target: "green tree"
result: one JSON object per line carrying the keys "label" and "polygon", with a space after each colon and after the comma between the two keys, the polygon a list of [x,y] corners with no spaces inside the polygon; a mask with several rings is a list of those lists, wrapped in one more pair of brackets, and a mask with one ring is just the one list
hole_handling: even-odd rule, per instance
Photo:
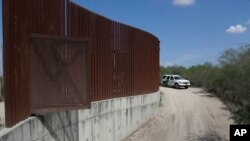
{"label": "green tree", "polygon": [[212,63],[206,62],[203,64],[193,66],[186,68],[181,66],[161,67],[160,70],[160,75],[167,74],[178,74],[182,75],[190,80],[193,86],[202,87],[213,93],[219,97],[224,101],[234,104],[237,108],[231,108],[231,111],[235,114],[234,119],[239,123],[250,123],[250,44],[238,48],[234,48],[226,49],[220,57],[218,61],[220,65],[213,65]]}

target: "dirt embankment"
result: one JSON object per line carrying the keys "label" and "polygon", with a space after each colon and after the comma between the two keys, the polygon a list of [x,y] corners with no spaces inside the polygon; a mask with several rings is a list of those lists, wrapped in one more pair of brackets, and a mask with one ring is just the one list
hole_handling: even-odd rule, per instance
{"label": "dirt embankment", "polygon": [[145,123],[136,131],[124,141],[192,141],[196,140],[202,141],[207,140],[220,141],[229,140],[229,125],[233,124],[233,120],[229,118],[232,116],[224,104],[216,97],[198,88],[180,89],[167,88],[161,87],[160,90],[163,94],[162,99],[163,104],[159,109],[152,117],[149,121]]}

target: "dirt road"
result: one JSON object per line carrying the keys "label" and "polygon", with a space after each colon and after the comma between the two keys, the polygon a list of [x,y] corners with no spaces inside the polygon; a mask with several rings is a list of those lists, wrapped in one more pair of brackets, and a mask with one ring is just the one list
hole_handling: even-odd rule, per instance
{"label": "dirt road", "polygon": [[163,93],[162,98],[162,105],[159,109],[151,118],[148,122],[144,123],[141,127],[124,141],[195,141],[211,141],[220,141],[229,140],[229,125],[233,123],[233,120],[230,119],[231,115],[224,104],[217,98],[210,94],[205,92],[201,89],[198,88],[180,89],[167,88],[161,87],[160,90]]}

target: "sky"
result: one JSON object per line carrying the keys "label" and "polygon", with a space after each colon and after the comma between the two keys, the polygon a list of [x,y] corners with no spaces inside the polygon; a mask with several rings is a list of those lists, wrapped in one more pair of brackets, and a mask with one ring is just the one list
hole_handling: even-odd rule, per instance
{"label": "sky", "polygon": [[[181,65],[187,67],[198,64],[202,64],[207,61],[211,62],[216,64],[219,57],[226,48],[236,48],[244,44],[250,43],[250,0],[72,0],[76,3],[90,10],[109,18],[141,29],[150,32],[159,38],[160,42],[160,65],[164,66],[175,65]],[[0,31],[2,34],[2,20],[0,19],[1,26]],[[2,36],[0,33],[0,43],[2,43]],[[0,11],[2,12],[2,7]],[[1,55],[0,58],[2,60]]]}

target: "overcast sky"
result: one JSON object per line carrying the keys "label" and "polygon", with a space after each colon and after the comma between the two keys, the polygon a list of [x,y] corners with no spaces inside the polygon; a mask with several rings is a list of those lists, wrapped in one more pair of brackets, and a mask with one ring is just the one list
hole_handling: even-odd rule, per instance
{"label": "overcast sky", "polygon": [[[165,66],[168,65],[182,65],[188,67],[192,65],[200,64],[208,61],[216,63],[219,56],[226,48],[237,47],[246,43],[250,43],[250,0],[75,0],[73,1],[90,10],[120,22],[134,26],[152,33],[159,38],[161,50],[160,51],[160,64]],[[1,22],[0,31],[2,33],[2,20],[0,19]],[[2,34],[0,35],[0,43],[2,43]],[[2,13],[0,13],[0,18],[1,18]],[[2,61],[2,54],[0,58]]]}

